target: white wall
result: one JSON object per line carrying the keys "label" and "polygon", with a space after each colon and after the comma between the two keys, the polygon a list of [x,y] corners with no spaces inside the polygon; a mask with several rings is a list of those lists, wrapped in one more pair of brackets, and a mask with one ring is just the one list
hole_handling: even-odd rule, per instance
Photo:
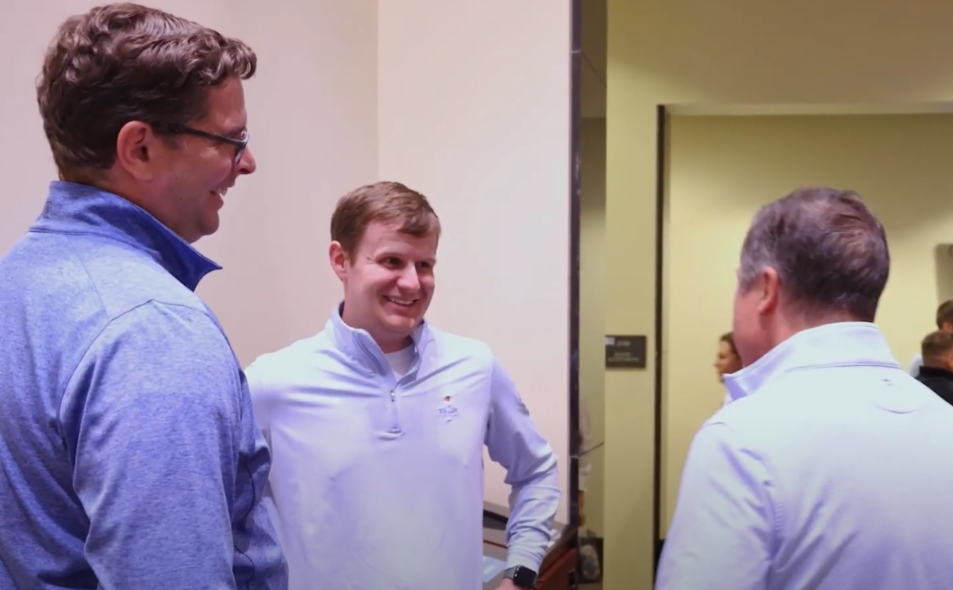
{"label": "white wall", "polygon": [[[439,251],[438,288],[429,318],[437,327],[485,340],[511,372],[539,426],[559,456],[564,501],[558,518],[568,519],[568,385],[570,126],[570,4],[568,0],[485,0],[478,2],[435,0],[406,0],[379,3],[379,176],[402,180],[430,197],[445,228]],[[487,461],[487,500],[505,504],[507,495],[501,469]]]}

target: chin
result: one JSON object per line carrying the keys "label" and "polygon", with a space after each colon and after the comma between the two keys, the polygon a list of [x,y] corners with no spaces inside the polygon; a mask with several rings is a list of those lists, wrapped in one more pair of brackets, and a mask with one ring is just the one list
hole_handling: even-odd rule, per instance
{"label": "chin", "polygon": [[410,335],[417,327],[420,321],[419,319],[413,317],[403,316],[393,317],[395,316],[391,316],[386,319],[386,323],[391,330],[396,333],[403,333],[406,335]]}
{"label": "chin", "polygon": [[218,231],[220,226],[220,220],[217,214],[213,216],[207,216],[202,221],[198,229],[201,237],[204,237],[212,235]]}

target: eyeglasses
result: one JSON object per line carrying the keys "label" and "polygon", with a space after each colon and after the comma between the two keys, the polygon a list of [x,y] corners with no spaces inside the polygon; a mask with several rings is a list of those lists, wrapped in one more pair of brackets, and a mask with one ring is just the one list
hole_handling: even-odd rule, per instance
{"label": "eyeglasses", "polygon": [[231,145],[235,147],[234,163],[237,164],[241,161],[243,155],[249,141],[249,135],[247,130],[243,130],[241,138],[237,139],[196,129],[183,125],[172,125],[168,127],[172,132],[192,135]]}

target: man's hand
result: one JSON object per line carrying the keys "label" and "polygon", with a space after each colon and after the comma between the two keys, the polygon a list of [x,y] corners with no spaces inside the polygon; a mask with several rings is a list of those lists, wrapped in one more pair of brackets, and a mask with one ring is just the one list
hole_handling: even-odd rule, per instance
{"label": "man's hand", "polygon": [[498,587],[497,590],[520,590],[509,578],[505,578]]}

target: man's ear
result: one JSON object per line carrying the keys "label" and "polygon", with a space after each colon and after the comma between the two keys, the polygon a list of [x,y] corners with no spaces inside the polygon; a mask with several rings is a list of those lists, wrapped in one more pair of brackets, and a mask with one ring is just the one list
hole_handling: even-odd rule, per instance
{"label": "man's ear", "polygon": [[339,241],[332,241],[329,247],[329,262],[334,273],[343,281],[346,277],[349,264],[349,260],[347,254]]}
{"label": "man's ear", "polygon": [[121,128],[117,136],[116,145],[116,161],[131,176],[139,180],[151,180],[154,174],[155,152],[158,143],[162,139],[156,136],[149,124],[139,121],[130,121]]}
{"label": "man's ear", "polygon": [[767,313],[776,309],[779,303],[780,291],[780,283],[777,271],[771,267],[765,267],[761,273],[761,275],[756,282],[756,288],[760,289],[760,297],[758,307],[759,313]]}

